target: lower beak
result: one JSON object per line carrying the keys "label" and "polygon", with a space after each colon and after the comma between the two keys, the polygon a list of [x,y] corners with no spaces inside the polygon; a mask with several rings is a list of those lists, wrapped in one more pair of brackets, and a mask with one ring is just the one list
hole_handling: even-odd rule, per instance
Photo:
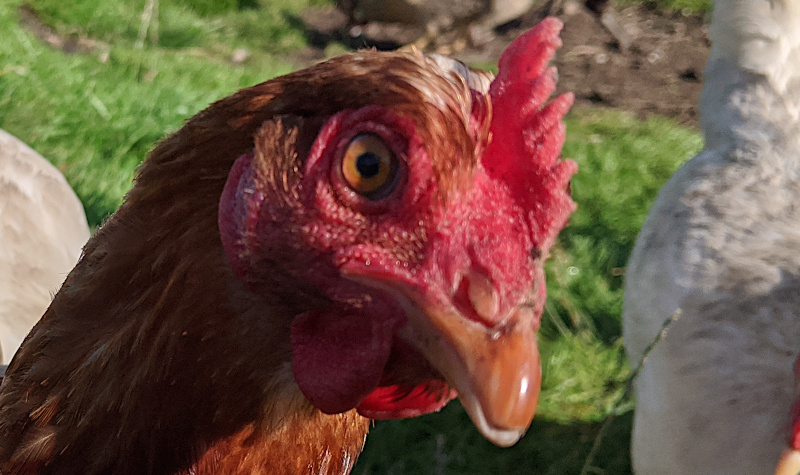
{"label": "lower beak", "polygon": [[800,472],[800,451],[787,448],[783,453],[778,463],[775,471],[775,475],[798,475]]}
{"label": "lower beak", "polygon": [[416,347],[458,393],[463,406],[483,436],[498,446],[506,447],[515,444],[524,434],[534,417],[541,381],[541,367],[532,313],[526,308],[518,309],[498,327],[491,329],[454,311],[439,312],[429,309],[421,309],[406,300],[409,325],[400,331],[400,336]]}

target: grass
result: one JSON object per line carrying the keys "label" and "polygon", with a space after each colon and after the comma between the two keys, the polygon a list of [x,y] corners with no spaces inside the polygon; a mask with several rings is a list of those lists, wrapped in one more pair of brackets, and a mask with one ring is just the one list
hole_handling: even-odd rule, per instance
{"label": "grass", "polygon": [[[136,48],[144,0],[84,0],[66,9],[60,0],[6,0],[0,4],[0,127],[19,137],[59,166],[84,203],[90,222],[95,226],[116,209],[130,185],[136,167],[154,144],[210,103],[238,89],[291,70],[290,53],[306,45],[303,33],[294,18],[303,7],[318,0],[231,1],[183,0],[161,1],[157,44],[146,40],[142,48]],[[354,474],[459,473],[549,473],[629,473],[628,445],[632,404],[622,392],[629,370],[620,341],[623,269],[638,231],[657,190],[678,165],[701,147],[699,135],[659,118],[642,123],[622,113],[579,108],[568,115],[568,137],[563,153],[579,162],[580,171],[573,181],[573,195],[580,206],[547,264],[549,298],[540,335],[544,379],[537,417],[525,438],[512,449],[498,449],[482,439],[457,403],[438,413],[411,420],[376,423]],[[96,50],[71,55],[47,46],[20,25],[18,7],[24,3],[36,9],[41,19],[65,37],[95,39],[102,42]],[[614,417],[590,466],[584,466],[604,419]],[[233,65],[230,57],[240,47],[251,52],[246,62]],[[681,0],[660,3],[666,8],[689,8]]]}
{"label": "grass", "polygon": [[644,0],[616,0],[622,4],[646,3],[656,8],[667,11],[678,12],[685,15],[689,15],[697,13],[710,13],[713,9],[713,0]]}
{"label": "grass", "polygon": [[[581,170],[573,180],[573,197],[579,205],[578,211],[572,216],[570,224],[560,236],[562,247],[553,253],[548,278],[554,285],[550,290],[550,303],[559,315],[568,317],[565,323],[575,328],[585,328],[598,334],[603,341],[610,342],[620,334],[619,317],[622,310],[622,284],[625,264],[652,201],[663,183],[684,159],[691,156],[701,148],[702,142],[698,134],[675,126],[666,119],[657,118],[642,122],[620,113],[600,112],[586,108],[576,111],[569,117],[567,142],[564,147],[564,155],[576,159]],[[545,326],[544,334],[551,337],[555,334]]]}

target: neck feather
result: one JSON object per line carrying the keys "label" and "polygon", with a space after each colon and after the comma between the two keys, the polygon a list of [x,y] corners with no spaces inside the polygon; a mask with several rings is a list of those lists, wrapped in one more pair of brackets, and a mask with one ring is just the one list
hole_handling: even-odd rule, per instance
{"label": "neck feather", "polygon": [[729,159],[747,162],[758,156],[760,162],[774,158],[782,160],[800,145],[800,61],[800,2],[793,0],[717,0],[711,30],[713,48],[704,76],[704,86],[700,104],[702,126],[706,135],[707,149],[722,150]]}

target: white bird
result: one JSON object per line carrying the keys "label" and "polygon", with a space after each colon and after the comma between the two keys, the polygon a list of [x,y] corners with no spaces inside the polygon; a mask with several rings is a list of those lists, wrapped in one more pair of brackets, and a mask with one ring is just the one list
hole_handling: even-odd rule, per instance
{"label": "white bird", "polygon": [[51,299],[77,261],[90,234],[83,206],[61,173],[44,158],[14,136],[0,129],[0,362],[8,363],[22,341],[50,304]]}
{"label": "white bird", "polygon": [[661,190],[642,229],[627,268],[623,322],[625,344],[632,365],[637,366],[647,346],[656,340],[664,323],[680,310],[679,317],[669,326],[665,337],[656,343],[635,383],[637,404],[632,437],[632,465],[638,474],[771,474],[789,435],[789,412],[795,397],[793,365],[800,349],[800,0],[717,0],[711,27],[713,49],[706,69],[700,109],[706,148],[677,171]]}

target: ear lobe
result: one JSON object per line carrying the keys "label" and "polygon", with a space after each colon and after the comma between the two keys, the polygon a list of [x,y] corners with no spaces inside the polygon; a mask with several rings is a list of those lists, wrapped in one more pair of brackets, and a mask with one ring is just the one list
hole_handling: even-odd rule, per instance
{"label": "ear lobe", "polygon": [[221,196],[218,209],[218,224],[220,236],[227,259],[236,276],[240,279],[244,280],[248,271],[251,254],[251,250],[246,236],[251,232],[257,221],[258,211],[264,198],[262,193],[255,193],[255,173],[252,168],[253,153],[243,155],[236,160],[230,172]]}
{"label": "ear lobe", "polygon": [[265,226],[259,224],[260,220],[279,220],[285,217],[279,213],[262,217],[263,203],[269,202],[271,211],[290,208],[297,199],[296,186],[301,174],[301,161],[305,160],[322,122],[319,118],[305,119],[298,116],[284,115],[267,120],[255,134],[253,151],[239,157],[232,167],[220,198],[218,209],[218,224],[222,243],[229,263],[237,277],[245,281],[257,249],[263,243]]}

